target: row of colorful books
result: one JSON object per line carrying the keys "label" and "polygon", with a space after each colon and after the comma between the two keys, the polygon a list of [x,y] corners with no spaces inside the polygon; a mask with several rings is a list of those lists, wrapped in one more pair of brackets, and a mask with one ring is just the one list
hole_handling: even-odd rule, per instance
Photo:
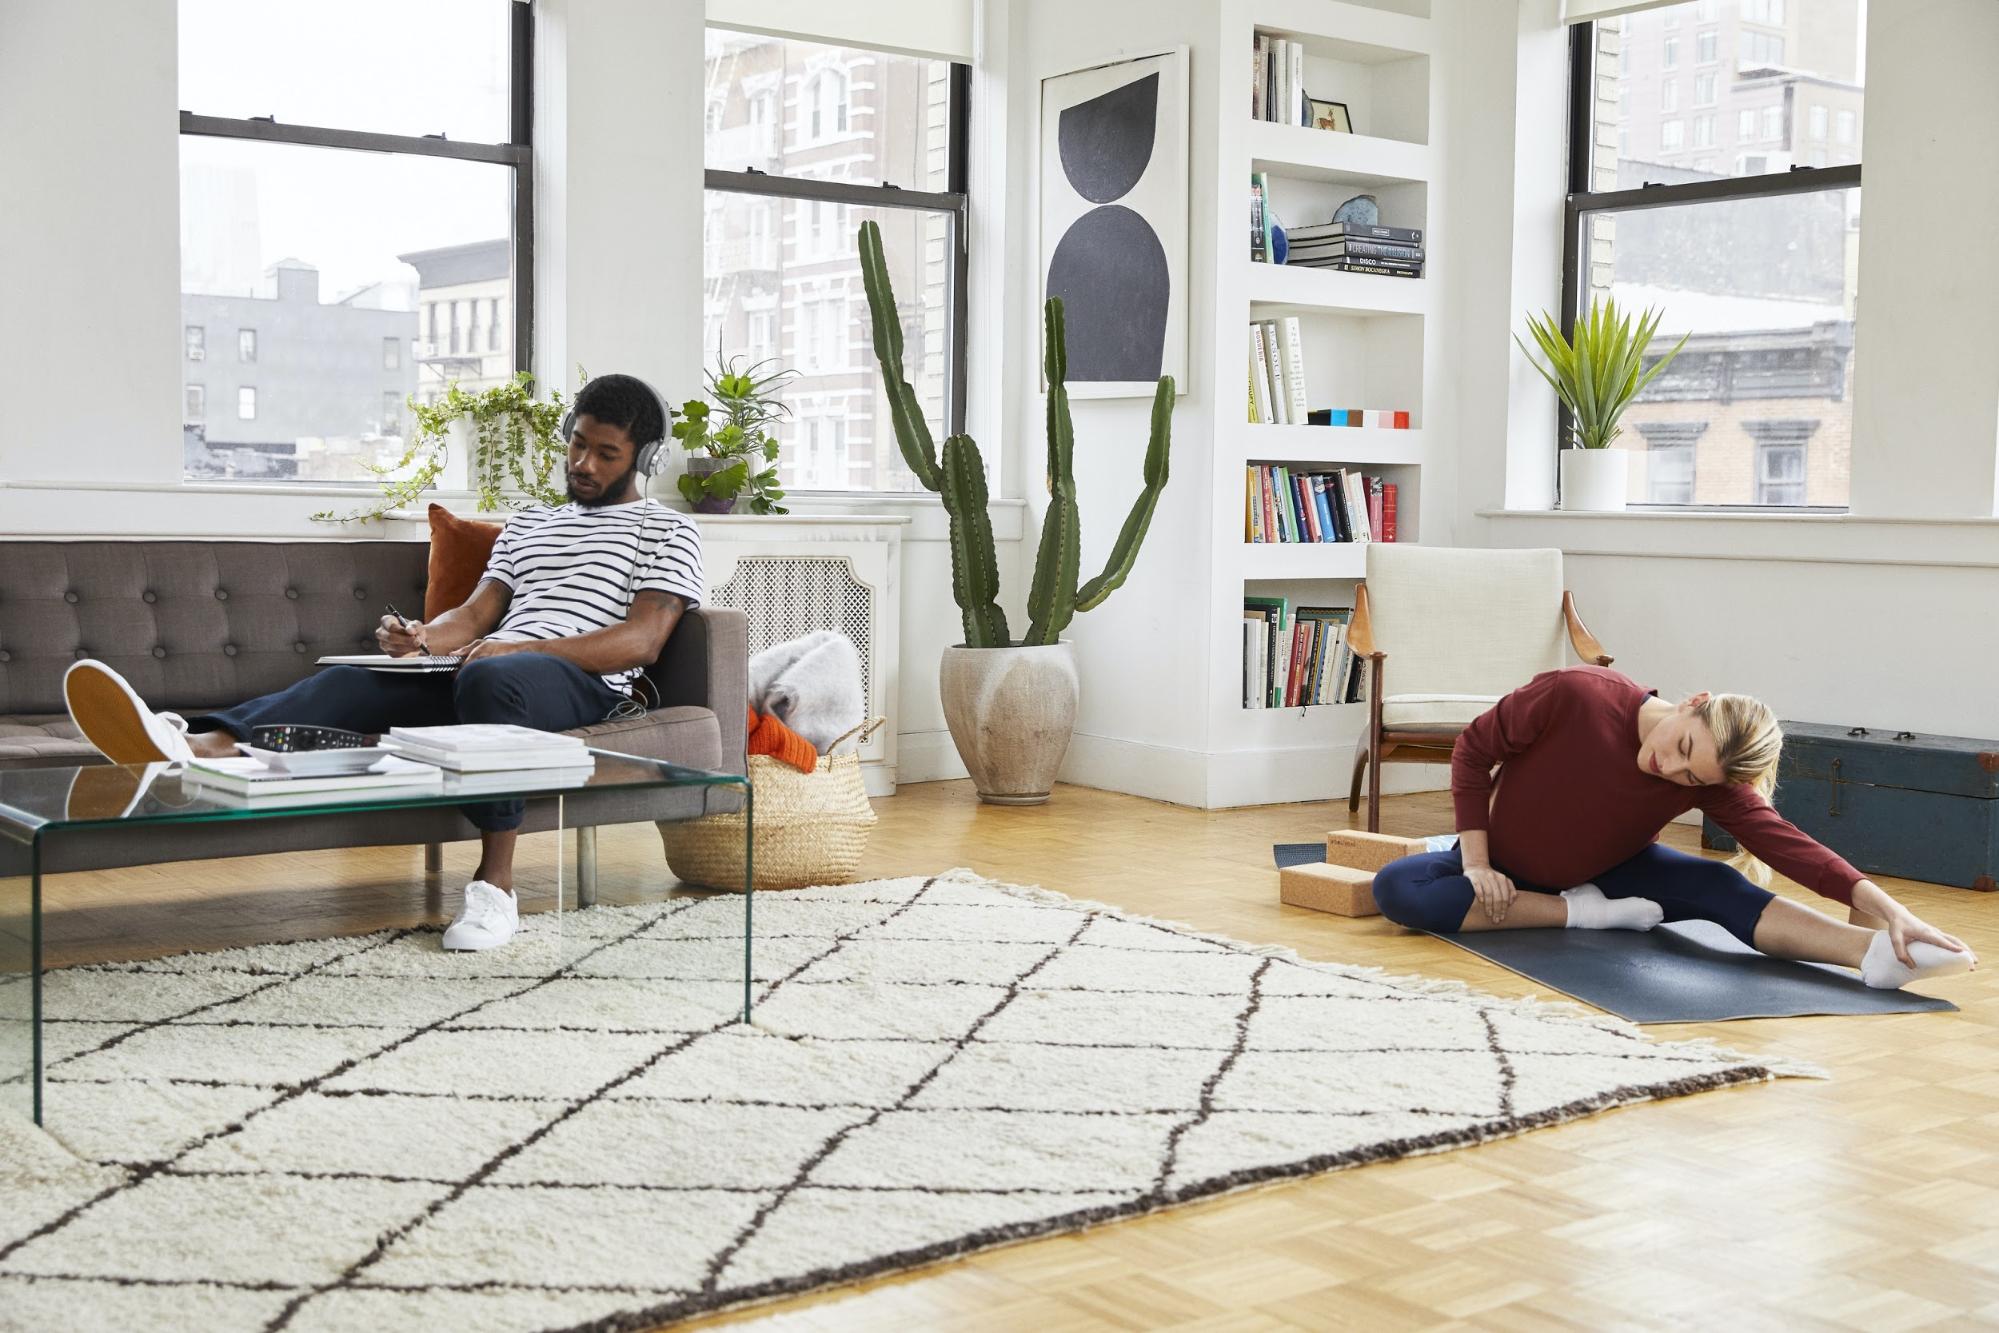
{"label": "row of colorful books", "polygon": [[1354,655],[1345,638],[1352,613],[1349,607],[1299,606],[1293,615],[1285,597],[1244,597],[1242,703],[1244,708],[1259,709],[1362,702],[1365,692],[1365,660]]}
{"label": "row of colorful books", "polygon": [[1348,469],[1297,471],[1283,464],[1250,464],[1246,470],[1245,540],[1251,543],[1310,543],[1396,541],[1398,485]]}

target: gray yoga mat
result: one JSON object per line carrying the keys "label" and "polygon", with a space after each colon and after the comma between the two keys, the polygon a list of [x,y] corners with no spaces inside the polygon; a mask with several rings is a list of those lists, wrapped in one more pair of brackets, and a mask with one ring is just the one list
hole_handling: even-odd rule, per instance
{"label": "gray yoga mat", "polygon": [[1867,988],[1850,969],[1771,958],[1747,947],[1711,921],[1685,921],[1662,925],[1650,931],[1530,929],[1446,934],[1437,937],[1568,996],[1640,1024],[1702,1022],[1769,1017],[1957,1011],[1950,1001],[1905,991]]}

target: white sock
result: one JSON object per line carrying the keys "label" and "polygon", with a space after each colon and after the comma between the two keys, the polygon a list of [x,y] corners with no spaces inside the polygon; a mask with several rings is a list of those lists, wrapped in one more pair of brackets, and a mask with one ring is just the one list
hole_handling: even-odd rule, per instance
{"label": "white sock", "polygon": [[1906,947],[1916,966],[1905,965],[1895,955],[1888,931],[1877,930],[1865,954],[1860,970],[1861,979],[1871,988],[1896,989],[1918,979],[1949,975],[1970,970],[1972,964],[1970,955],[1920,941],[1911,941]]}
{"label": "white sock", "polygon": [[1567,929],[1619,929],[1648,931],[1663,921],[1663,910],[1655,901],[1634,897],[1609,900],[1595,883],[1585,883],[1560,894],[1567,904]]}

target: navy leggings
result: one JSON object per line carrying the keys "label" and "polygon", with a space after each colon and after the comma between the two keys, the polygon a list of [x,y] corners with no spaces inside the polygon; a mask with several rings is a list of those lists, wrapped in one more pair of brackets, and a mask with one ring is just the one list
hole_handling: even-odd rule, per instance
{"label": "navy leggings", "polygon": [[[595,675],[556,655],[530,651],[478,660],[454,672],[396,673],[348,665],[327,667],[285,689],[218,712],[187,717],[190,733],[223,730],[247,742],[253,727],[269,724],[322,725],[375,734],[393,727],[467,723],[511,723],[546,731],[565,731],[599,722],[624,698]],[[467,819],[483,831],[496,832],[517,828],[524,819],[524,801],[516,800],[462,806]]]}
{"label": "navy leggings", "polygon": [[[1755,885],[1733,867],[1653,843],[1623,863],[1590,878],[1608,899],[1639,897],[1659,903],[1667,922],[1695,919],[1716,921],[1742,942],[1754,948],[1754,927],[1774,894]],[[1470,881],[1464,872],[1459,848],[1424,853],[1396,860],[1377,872],[1372,886],[1376,903],[1383,915],[1400,925],[1440,933],[1458,932],[1476,899]],[[1503,870],[1522,892],[1560,893],[1560,889],[1531,885]]]}

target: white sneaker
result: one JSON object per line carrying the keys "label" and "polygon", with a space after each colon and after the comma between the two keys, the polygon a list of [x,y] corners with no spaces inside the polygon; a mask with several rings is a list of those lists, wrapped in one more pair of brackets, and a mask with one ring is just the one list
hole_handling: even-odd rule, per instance
{"label": "white sneaker", "polygon": [[506,944],[518,929],[518,903],[513,895],[486,881],[474,880],[466,888],[462,908],[443,934],[443,949],[472,951],[490,949]]}
{"label": "white sneaker", "polygon": [[187,722],[176,713],[154,713],[120,674],[96,659],[77,660],[65,673],[63,684],[65,699],[71,717],[87,740],[115,764],[186,763],[195,758],[187,737]]}

